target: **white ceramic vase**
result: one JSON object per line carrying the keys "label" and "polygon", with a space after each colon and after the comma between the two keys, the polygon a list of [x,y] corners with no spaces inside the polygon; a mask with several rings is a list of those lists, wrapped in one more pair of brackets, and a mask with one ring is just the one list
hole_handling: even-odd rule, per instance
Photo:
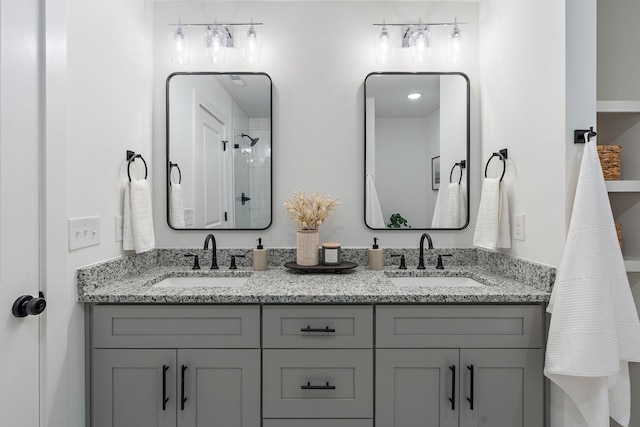
{"label": "white ceramic vase", "polygon": [[301,266],[314,266],[319,264],[319,230],[299,230],[297,234],[296,259],[296,263]]}

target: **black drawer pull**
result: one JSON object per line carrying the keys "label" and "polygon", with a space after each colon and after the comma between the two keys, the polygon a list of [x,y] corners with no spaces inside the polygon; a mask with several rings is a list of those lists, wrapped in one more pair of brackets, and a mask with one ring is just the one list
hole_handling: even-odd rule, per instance
{"label": "black drawer pull", "polygon": [[162,410],[165,411],[166,409],[166,405],[169,400],[169,399],[166,394],[167,393],[166,386],[166,373],[169,368],[169,366],[165,365],[163,365],[163,370],[162,385],[163,389],[162,396],[163,394],[162,401],[163,399],[162,406]]}
{"label": "black drawer pull", "polygon": [[309,381],[307,385],[303,385],[302,384],[301,389],[306,390],[335,390],[337,386],[331,385],[329,385],[329,382],[326,382],[326,385],[316,386],[311,386]]}
{"label": "black drawer pull", "polygon": [[323,329],[319,328],[312,328],[309,326],[306,327],[308,328],[301,328],[300,331],[303,332],[314,332],[335,333],[335,329],[327,327]]}
{"label": "black drawer pull", "polygon": [[187,370],[187,366],[183,365],[181,367],[181,410],[184,411],[185,404],[187,400],[185,396],[185,371]]}
{"label": "black drawer pull", "polygon": [[474,410],[474,366],[472,365],[468,365],[467,368],[469,369],[470,373],[470,397],[467,398],[468,403],[469,401],[470,406],[470,410]]}
{"label": "black drawer pull", "polygon": [[451,365],[449,368],[452,372],[451,396],[449,400],[451,404],[451,410],[455,411],[455,398],[456,370],[455,365]]}

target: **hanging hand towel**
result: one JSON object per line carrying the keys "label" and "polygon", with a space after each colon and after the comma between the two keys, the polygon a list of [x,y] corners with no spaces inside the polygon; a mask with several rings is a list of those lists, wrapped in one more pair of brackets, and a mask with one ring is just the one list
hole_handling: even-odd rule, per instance
{"label": "hanging hand towel", "polygon": [[459,228],[463,226],[466,221],[465,199],[463,188],[459,183],[450,183],[447,188],[446,193],[446,197],[444,203],[444,208],[441,213],[440,227],[447,228]]}
{"label": "hanging hand towel", "polygon": [[171,225],[175,228],[185,228],[185,222],[183,202],[182,194],[181,185],[177,183],[171,183],[170,190],[170,217]]}
{"label": "hanging hand towel", "polygon": [[552,314],[546,352],[545,375],[558,385],[574,401],[589,427],[609,427],[609,416],[623,426],[628,426],[630,417],[630,390],[628,361],[640,361],[640,324],[618,243],[606,188],[594,140],[585,146],[566,245],[547,311]]}
{"label": "hanging hand towel", "polygon": [[511,243],[508,200],[506,192],[500,178],[485,178],[483,184],[479,209],[473,241],[474,245],[487,249],[494,250],[497,248],[511,248]]}
{"label": "hanging hand towel", "polygon": [[365,213],[367,225],[372,228],[386,228],[385,223],[376,190],[374,180],[372,175],[368,174],[366,178],[366,211]]}
{"label": "hanging hand towel", "polygon": [[124,207],[123,214],[123,238],[122,242],[123,250],[134,250],[135,248],[133,234],[132,216],[131,209],[131,201],[130,186],[128,182],[125,186],[124,195],[124,199],[123,203]]}
{"label": "hanging hand towel", "polygon": [[440,228],[441,218],[443,209],[442,208],[444,204],[444,199],[446,199],[445,191],[441,185],[438,190],[432,219],[431,228]]}

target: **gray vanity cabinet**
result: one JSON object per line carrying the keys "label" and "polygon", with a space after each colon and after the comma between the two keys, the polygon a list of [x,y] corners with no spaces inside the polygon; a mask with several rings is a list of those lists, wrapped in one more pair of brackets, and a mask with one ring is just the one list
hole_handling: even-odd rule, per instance
{"label": "gray vanity cabinet", "polygon": [[465,306],[378,306],[376,320],[376,427],[416,427],[420,426],[461,427],[482,426],[539,427],[544,425],[543,356],[543,309],[540,305],[506,306],[487,305]]}
{"label": "gray vanity cabinet", "polygon": [[[260,427],[260,343],[259,338],[260,310],[258,306],[154,306],[93,306],[92,321],[91,419],[93,427],[164,427],[169,426],[188,427],[201,425],[227,427]],[[232,345],[240,348],[225,348]]]}

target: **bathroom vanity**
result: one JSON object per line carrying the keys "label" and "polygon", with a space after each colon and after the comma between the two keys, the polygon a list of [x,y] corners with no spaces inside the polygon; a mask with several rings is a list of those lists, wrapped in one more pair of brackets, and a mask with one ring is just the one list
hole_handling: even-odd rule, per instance
{"label": "bathroom vanity", "polygon": [[[343,275],[297,274],[278,266],[263,272],[194,270],[175,266],[147,266],[143,271],[98,285],[99,277],[105,277],[104,265],[78,272],[79,300],[87,304],[89,403],[91,426],[134,425],[173,426],[212,425],[229,426],[340,427],[437,425],[442,426],[502,425],[535,427],[545,425],[543,375],[544,309],[549,297],[548,283],[538,288],[491,272],[487,265],[454,266],[447,269],[369,271],[365,266]],[[169,276],[193,279],[164,286],[161,282]],[[416,278],[419,284],[391,279],[399,276]],[[443,281],[427,282],[435,276]]]}

